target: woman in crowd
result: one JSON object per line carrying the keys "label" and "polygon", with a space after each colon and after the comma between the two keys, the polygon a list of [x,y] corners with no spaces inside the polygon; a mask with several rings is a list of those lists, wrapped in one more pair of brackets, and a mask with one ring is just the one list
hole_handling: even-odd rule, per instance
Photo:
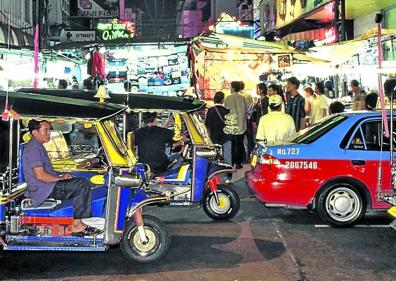
{"label": "woman in crowd", "polygon": [[[225,97],[223,92],[220,91],[215,93],[213,100],[214,102],[214,106],[208,109],[206,117],[205,124],[208,129],[210,137],[213,143],[221,144],[223,148],[223,156],[226,164],[232,165],[231,152],[231,136],[225,134],[223,130],[225,125],[225,116],[231,111],[223,105]],[[226,182],[229,182],[231,180],[232,174],[228,176]]]}

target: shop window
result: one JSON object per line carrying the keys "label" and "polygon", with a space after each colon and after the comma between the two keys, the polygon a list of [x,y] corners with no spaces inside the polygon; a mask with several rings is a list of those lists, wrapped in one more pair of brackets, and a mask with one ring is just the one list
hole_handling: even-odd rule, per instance
{"label": "shop window", "polygon": [[25,10],[24,8],[25,14],[25,20],[27,24],[32,24],[32,4],[31,0],[25,0]]}
{"label": "shop window", "polygon": [[2,0],[3,4],[2,7],[4,12],[5,12],[9,13],[11,10],[11,0]]}

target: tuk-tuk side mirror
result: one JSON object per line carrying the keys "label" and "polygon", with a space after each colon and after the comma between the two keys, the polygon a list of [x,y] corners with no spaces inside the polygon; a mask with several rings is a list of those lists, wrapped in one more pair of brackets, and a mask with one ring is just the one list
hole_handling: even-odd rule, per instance
{"label": "tuk-tuk side mirror", "polygon": [[132,132],[128,132],[127,135],[127,145],[128,149],[134,150],[135,137],[133,133]]}

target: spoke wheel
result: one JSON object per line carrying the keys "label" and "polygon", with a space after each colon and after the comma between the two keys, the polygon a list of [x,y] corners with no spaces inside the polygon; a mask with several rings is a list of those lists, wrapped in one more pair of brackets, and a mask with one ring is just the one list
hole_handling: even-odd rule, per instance
{"label": "spoke wheel", "polygon": [[123,254],[126,259],[130,261],[147,262],[153,262],[165,255],[169,248],[170,242],[170,237],[168,232],[163,223],[158,219],[152,216],[144,215],[143,217],[145,233],[147,238],[147,241],[143,243],[140,238],[137,226],[134,223],[132,219],[128,222],[121,240],[120,245]]}
{"label": "spoke wheel", "polygon": [[216,191],[219,201],[217,204],[216,200],[215,193],[208,189],[205,194],[203,202],[203,208],[206,214],[211,218],[217,220],[228,220],[234,217],[238,213],[240,206],[240,200],[239,196],[236,191],[233,190],[229,185],[225,186],[226,185],[220,185]]}

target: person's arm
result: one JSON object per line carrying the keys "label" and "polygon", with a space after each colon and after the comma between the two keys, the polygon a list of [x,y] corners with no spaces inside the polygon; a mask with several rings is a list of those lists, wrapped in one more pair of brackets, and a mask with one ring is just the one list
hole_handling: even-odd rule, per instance
{"label": "person's arm", "polygon": [[265,134],[263,128],[264,126],[263,121],[264,123],[263,118],[264,117],[261,117],[258,124],[257,128],[256,139],[258,141],[264,141],[265,139]]}
{"label": "person's arm", "polygon": [[299,104],[300,116],[300,130],[304,129],[306,127],[306,123],[305,116],[306,116],[304,107],[306,102],[310,103],[308,102],[310,101],[306,101],[303,97],[300,103],[299,101]]}
{"label": "person's arm", "polygon": [[311,104],[307,98],[305,101],[304,109],[306,114],[309,114],[311,111]]}
{"label": "person's arm", "polygon": [[64,180],[73,178],[72,177],[71,174],[67,173],[57,176],[48,173],[44,170],[43,166],[40,166],[33,168],[34,173],[37,179],[43,182],[56,182],[60,180]]}

